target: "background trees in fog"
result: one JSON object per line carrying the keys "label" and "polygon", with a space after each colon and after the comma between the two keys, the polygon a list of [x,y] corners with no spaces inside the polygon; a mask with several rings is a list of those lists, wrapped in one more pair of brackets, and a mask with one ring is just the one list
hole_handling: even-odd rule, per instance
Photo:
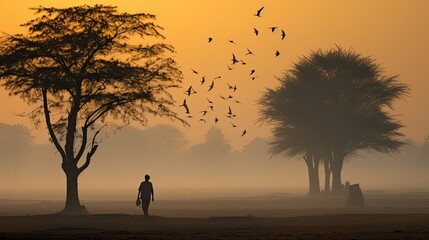
{"label": "background trees in fog", "polygon": [[[282,157],[273,158],[267,153],[268,147],[267,140],[259,137],[252,140],[240,149],[230,149],[225,152],[219,152],[219,156],[230,156],[226,158],[214,157],[209,161],[214,161],[213,165],[205,165],[206,160],[204,154],[198,154],[192,150],[205,143],[190,144],[183,135],[184,129],[180,129],[167,125],[158,125],[144,129],[138,129],[131,127],[126,127],[120,131],[113,131],[106,135],[100,135],[104,147],[100,149],[97,159],[93,161],[94,167],[88,169],[89,173],[82,176],[83,188],[108,194],[116,189],[130,189],[133,195],[137,184],[141,181],[145,173],[150,173],[157,182],[157,186],[162,188],[209,187],[216,187],[220,188],[241,186],[246,187],[256,186],[261,187],[285,187],[285,191],[289,191],[290,187],[305,188],[306,172],[305,164],[297,158],[291,158],[286,160]],[[427,158],[429,154],[429,142],[416,143],[408,139],[401,154],[393,156],[373,152],[367,153],[363,152],[352,161],[345,161],[346,167],[343,171],[344,180],[357,181],[366,189],[384,189],[403,188],[413,186],[417,189],[426,186],[427,180],[427,174],[425,170],[429,165]],[[64,176],[58,171],[59,163],[52,164],[53,159],[58,158],[58,154],[50,143],[38,144],[33,141],[25,141],[2,148],[0,166],[0,189],[12,188],[19,192],[24,193],[36,185],[43,190],[52,189],[56,191],[63,188],[64,182]],[[4,156],[16,156],[21,150],[24,154],[19,158],[7,158]],[[172,151],[163,151],[162,143],[169,147]],[[28,131],[25,138],[31,139],[32,132]],[[6,146],[8,141],[2,141],[2,146]],[[13,132],[12,135],[19,135],[19,129],[17,133]],[[16,169],[16,174],[9,169]]]}

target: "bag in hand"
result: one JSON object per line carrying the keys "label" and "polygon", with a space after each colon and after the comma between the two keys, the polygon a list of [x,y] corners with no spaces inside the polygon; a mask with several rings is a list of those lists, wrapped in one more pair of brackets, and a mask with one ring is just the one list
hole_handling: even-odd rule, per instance
{"label": "bag in hand", "polygon": [[140,206],[141,205],[141,201],[142,200],[138,199],[136,201],[136,206]]}

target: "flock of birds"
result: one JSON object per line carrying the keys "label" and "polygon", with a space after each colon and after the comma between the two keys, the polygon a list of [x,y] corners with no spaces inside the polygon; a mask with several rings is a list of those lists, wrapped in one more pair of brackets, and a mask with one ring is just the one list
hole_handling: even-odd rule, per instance
{"label": "flock of birds", "polygon": [[[223,116],[230,119],[232,128],[237,128],[237,125],[233,121],[237,116],[231,107],[231,103],[236,104],[241,104],[241,102],[233,97],[238,88],[236,84],[225,83],[227,84],[226,91],[230,93],[226,95],[219,95],[220,99],[229,103],[228,110],[224,110]],[[220,120],[220,116],[216,110],[215,112],[215,103],[207,97],[207,108],[198,110],[198,121],[204,123],[208,121],[207,117],[208,113],[213,113],[213,121],[216,125]],[[223,78],[219,75],[210,80],[206,79],[206,76],[201,76],[197,70],[191,68],[192,73],[200,77],[199,85],[203,88],[205,85],[207,90],[202,90],[207,93],[212,92],[214,88],[221,84],[216,81]],[[184,109],[187,118],[194,118],[188,105],[187,99],[201,91],[200,90],[196,91],[194,87],[191,84],[184,93],[186,96],[182,104],[178,106]],[[240,65],[248,65],[244,60],[240,59],[233,53],[231,55],[231,62],[227,66],[227,70],[230,71],[234,70],[235,66]],[[262,18],[264,7],[260,7],[254,15],[255,17]],[[251,80],[255,80],[257,78],[255,74],[256,70],[251,68],[249,75]],[[286,36],[286,32],[282,29],[280,29],[281,34],[279,39],[284,40]],[[243,55],[248,56],[255,56],[255,54],[247,47],[247,52]],[[268,28],[271,33],[275,33],[278,28],[276,25]],[[256,38],[260,35],[260,30],[253,28],[253,32]],[[277,49],[273,54],[275,58],[280,56],[280,52]],[[215,41],[213,37],[208,37],[208,45]],[[241,132],[241,137],[245,136],[248,130],[244,129]],[[230,44],[237,45],[234,40],[226,39]]]}

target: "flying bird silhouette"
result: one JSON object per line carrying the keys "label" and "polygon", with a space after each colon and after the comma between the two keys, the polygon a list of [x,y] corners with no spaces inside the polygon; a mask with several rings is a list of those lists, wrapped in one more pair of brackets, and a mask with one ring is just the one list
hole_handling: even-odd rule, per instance
{"label": "flying bird silhouette", "polygon": [[250,75],[254,74],[255,72],[255,70],[253,68],[250,73]]}
{"label": "flying bird silhouette", "polygon": [[252,80],[252,81],[256,79],[257,77],[256,76],[251,78]]}
{"label": "flying bird silhouette", "polygon": [[222,98],[224,100],[228,100],[226,98],[221,95],[219,95],[221,99]]}
{"label": "flying bird silhouette", "polygon": [[236,85],[232,86],[233,85],[228,84],[228,88],[233,90],[235,92],[237,89]]}
{"label": "flying bird silhouette", "polygon": [[277,58],[280,54],[281,53],[277,50],[275,53],[275,55]]}
{"label": "flying bird silhouette", "polygon": [[206,123],[206,120],[201,118],[201,119],[198,120],[200,121]]}
{"label": "flying bird silhouette", "polygon": [[231,126],[235,128],[236,127],[237,127],[234,123],[230,123],[233,125]]}
{"label": "flying bird silhouette", "polygon": [[198,75],[199,73],[195,70],[191,68],[191,69],[193,72],[193,73]]}
{"label": "flying bird silhouette", "polygon": [[273,32],[278,28],[276,27],[271,27],[267,28],[272,30],[270,31]]}
{"label": "flying bird silhouette", "polygon": [[246,65],[247,63],[242,60],[239,61],[243,64],[241,65]]}
{"label": "flying bird silhouette", "polygon": [[187,104],[186,99],[184,99],[183,104],[178,107],[182,107],[183,106],[185,108],[186,112],[186,114],[189,114],[190,112]]}
{"label": "flying bird silhouette", "polygon": [[212,105],[207,106],[213,111],[214,111],[214,106]]}
{"label": "flying bird silhouette", "polygon": [[213,102],[207,98],[207,101],[211,104],[213,104]]}
{"label": "flying bird silhouette", "polygon": [[251,50],[247,48],[247,52],[248,51],[245,55],[254,55],[252,51]]}
{"label": "flying bird silhouette", "polygon": [[233,65],[238,62],[239,62],[234,54],[232,54],[232,63]]}
{"label": "flying bird silhouette", "polygon": [[229,109],[227,114],[230,116],[234,114],[233,113],[230,106],[228,107]]}
{"label": "flying bird silhouette", "polygon": [[232,70],[232,69],[228,64],[227,66],[228,70]]}
{"label": "flying bird silhouette", "polygon": [[242,138],[245,134],[246,136],[247,131],[245,130],[244,129],[241,136]]}
{"label": "flying bird silhouette", "polygon": [[214,78],[215,80],[218,79],[223,78],[220,76],[218,76]]}
{"label": "flying bird silhouette", "polygon": [[203,76],[200,82],[201,82],[201,85],[205,83],[205,76]]}
{"label": "flying bird silhouette", "polygon": [[217,117],[215,117],[214,121],[216,124],[219,120]]}
{"label": "flying bird silhouette", "polygon": [[208,111],[201,111],[199,112],[204,114],[201,116],[205,116],[206,115]]}
{"label": "flying bird silhouette", "polygon": [[284,30],[282,28],[281,33],[282,33],[281,36],[282,36],[281,40],[283,40],[285,38],[286,34]]}
{"label": "flying bird silhouette", "polygon": [[213,89],[214,85],[214,81],[213,80],[209,87],[208,91],[211,91]]}
{"label": "flying bird silhouette", "polygon": [[192,85],[187,89],[189,90],[185,91],[185,93],[187,96],[191,96],[189,95],[197,93],[194,89],[193,91]]}
{"label": "flying bird silhouette", "polygon": [[261,17],[262,10],[264,9],[264,5],[262,8],[258,9],[256,14],[254,14],[254,16]]}
{"label": "flying bird silhouette", "polygon": [[208,38],[208,43],[212,42],[213,38],[211,37]]}
{"label": "flying bird silhouette", "polygon": [[258,36],[259,32],[256,28],[253,28],[255,35]]}
{"label": "flying bird silhouette", "polygon": [[227,39],[228,42],[232,44],[237,44],[232,40]]}

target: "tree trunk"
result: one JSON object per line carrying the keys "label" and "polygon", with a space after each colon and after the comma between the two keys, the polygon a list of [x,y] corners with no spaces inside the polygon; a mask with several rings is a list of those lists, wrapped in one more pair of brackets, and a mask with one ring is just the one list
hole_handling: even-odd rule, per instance
{"label": "tree trunk", "polygon": [[309,190],[308,195],[312,195],[319,194],[320,192],[320,186],[319,181],[318,168],[319,160],[312,154],[308,153],[304,158],[307,165],[309,181]]}
{"label": "tree trunk", "polygon": [[330,191],[330,180],[331,170],[329,166],[329,164],[326,160],[324,164],[325,176],[325,182],[324,191],[325,193],[329,193]]}
{"label": "tree trunk", "polygon": [[332,184],[332,191],[335,193],[342,193],[344,192],[344,188],[342,184],[341,175],[341,170],[338,166],[334,166],[332,170],[332,177],[333,175]]}
{"label": "tree trunk", "polygon": [[344,156],[340,151],[340,149],[334,149],[333,159],[331,167],[332,173],[332,192],[339,194],[344,193],[344,187],[342,183],[341,177],[341,173],[344,160]]}
{"label": "tree trunk", "polygon": [[78,194],[78,178],[79,174],[78,173],[77,168],[75,169],[70,169],[64,170],[66,174],[67,181],[66,192],[66,200],[65,207],[62,212],[62,213],[67,214],[87,214],[85,207],[80,204],[80,202]]}
{"label": "tree trunk", "polygon": [[318,155],[315,155],[313,159],[314,164],[313,167],[313,175],[314,181],[313,190],[313,194],[320,194],[320,189],[319,172],[319,167],[320,159]]}

